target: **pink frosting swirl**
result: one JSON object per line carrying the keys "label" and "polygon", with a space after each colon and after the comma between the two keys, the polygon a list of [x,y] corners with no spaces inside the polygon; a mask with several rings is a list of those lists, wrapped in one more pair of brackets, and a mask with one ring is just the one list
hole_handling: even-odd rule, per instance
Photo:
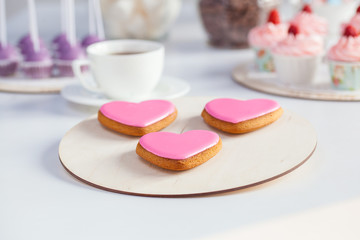
{"label": "pink frosting swirl", "polygon": [[279,24],[267,23],[264,25],[253,28],[250,32],[248,37],[249,43],[253,46],[257,47],[270,48],[275,45],[276,45],[276,43],[282,40],[287,36],[287,32],[288,24],[281,23]]}
{"label": "pink frosting swirl", "polygon": [[289,34],[287,38],[281,41],[273,48],[272,49],[272,53],[281,55],[294,56],[312,56],[321,54],[323,50],[323,40],[321,37],[317,36],[308,36],[301,34],[297,34],[295,37],[293,34]]}
{"label": "pink frosting swirl", "polygon": [[344,37],[341,37],[337,44],[332,47],[331,48],[328,52],[327,57],[331,60],[338,61],[351,62],[360,61],[360,37],[348,37],[342,36]]}
{"label": "pink frosting swirl", "polygon": [[291,24],[297,25],[299,27],[300,33],[304,34],[305,35],[317,35],[324,36],[327,34],[328,26],[326,19],[323,18],[307,12],[300,12],[291,20]]}

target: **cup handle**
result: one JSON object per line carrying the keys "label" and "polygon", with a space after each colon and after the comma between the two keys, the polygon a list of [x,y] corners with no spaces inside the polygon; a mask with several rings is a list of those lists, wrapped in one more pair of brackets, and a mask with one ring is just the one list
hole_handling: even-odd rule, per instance
{"label": "cup handle", "polygon": [[[91,79],[89,82],[89,78],[85,77],[84,74],[81,69],[83,65],[84,66],[89,66],[90,63],[89,60],[85,60],[83,59],[81,60],[77,60],[73,61],[72,66],[73,71],[75,75],[80,81],[84,88],[90,91],[98,93],[102,93],[102,92],[99,86],[94,80],[92,82]],[[90,81],[93,83],[91,85]]]}

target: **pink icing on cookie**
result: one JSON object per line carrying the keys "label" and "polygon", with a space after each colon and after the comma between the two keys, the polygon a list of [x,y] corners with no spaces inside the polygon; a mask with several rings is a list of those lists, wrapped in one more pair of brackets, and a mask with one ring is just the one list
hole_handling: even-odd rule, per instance
{"label": "pink icing on cookie", "polygon": [[144,101],[139,103],[135,103],[123,101],[115,101],[104,104],[100,109],[101,113],[106,117],[117,122],[127,125],[135,127],[145,127],[157,122],[163,119],[171,114],[175,111],[175,106],[171,102],[164,100],[150,100],[148,101]]}
{"label": "pink icing on cookie", "polygon": [[180,134],[173,133],[167,132],[155,132],[147,134],[140,138],[140,143],[143,148],[148,151],[158,156],[162,157],[176,160],[180,160],[188,158],[206,150],[216,145],[219,141],[219,136],[215,133],[210,131],[202,130],[193,130]]}
{"label": "pink icing on cookie", "polygon": [[254,99],[245,101],[236,99],[225,98],[221,98],[210,101],[206,104],[205,109],[207,113],[218,119],[228,122],[233,123],[237,123],[248,120],[253,119],[272,112],[280,108],[280,105],[275,101],[267,99]]}

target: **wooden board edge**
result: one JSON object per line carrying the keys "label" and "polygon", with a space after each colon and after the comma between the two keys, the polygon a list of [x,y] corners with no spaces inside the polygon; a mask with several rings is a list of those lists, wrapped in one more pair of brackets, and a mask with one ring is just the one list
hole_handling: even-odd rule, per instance
{"label": "wooden board edge", "polygon": [[244,81],[238,80],[238,78],[236,75],[237,72],[245,64],[240,64],[242,65],[238,65],[232,70],[231,75],[232,80],[238,84],[239,84],[251,90],[257,91],[263,93],[278,96],[291,98],[309,100],[323,101],[344,102],[356,102],[360,101],[360,96],[359,99],[349,98],[345,98],[341,99],[339,98],[335,99],[327,97],[315,97],[310,94],[304,94],[301,96],[297,95],[293,95],[289,93],[285,93],[269,91],[255,87],[250,84],[246,84],[246,82]]}
{"label": "wooden board edge", "polygon": [[317,147],[317,143],[316,141],[314,148],[310,154],[302,161],[298,164],[291,168],[279,174],[274,176],[255,183],[250,184],[239,187],[232,188],[215,191],[207,192],[196,193],[182,194],[151,194],[139,193],[123,191],[105,187],[100,185],[95,184],[84,179],[78,176],[69,170],[63,163],[61,159],[60,154],[58,156],[61,164],[68,173],[76,179],[86,184],[99,189],[115,193],[136,196],[146,197],[169,198],[183,198],[198,197],[202,197],[238,191],[246,189],[260,185],[277,179],[290,173],[304,164],[312,156],[315,151]]}
{"label": "wooden board edge", "polygon": [[14,90],[0,89],[0,92],[6,93],[23,94],[30,94],[28,95],[37,94],[59,94],[61,90],[55,90],[39,91],[22,91]]}

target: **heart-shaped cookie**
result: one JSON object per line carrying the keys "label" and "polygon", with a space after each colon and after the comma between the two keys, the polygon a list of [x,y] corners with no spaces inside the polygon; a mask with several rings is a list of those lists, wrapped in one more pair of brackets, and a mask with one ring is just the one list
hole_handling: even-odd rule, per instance
{"label": "heart-shaped cookie", "polygon": [[221,148],[221,139],[216,133],[204,130],[193,130],[180,134],[165,132],[156,132],[147,134],[140,138],[136,151],[139,156],[152,163],[163,168],[174,170],[184,170],[192,168],[205,162],[217,154]]}
{"label": "heart-shaped cookie", "polygon": [[275,101],[268,99],[260,99],[242,100],[227,98],[218,98],[207,103],[202,113],[202,116],[207,124],[226,132],[235,133],[244,133],[256,130],[270,124],[278,119],[282,115],[283,111],[279,104]]}
{"label": "heart-shaped cookie", "polygon": [[98,113],[98,119],[101,124],[115,131],[129,135],[137,136],[141,136],[151,132],[157,131],[167,126],[174,121],[177,115],[176,107],[170,102],[165,100],[150,100],[137,103],[122,101],[115,101],[104,104],[100,109]]}

